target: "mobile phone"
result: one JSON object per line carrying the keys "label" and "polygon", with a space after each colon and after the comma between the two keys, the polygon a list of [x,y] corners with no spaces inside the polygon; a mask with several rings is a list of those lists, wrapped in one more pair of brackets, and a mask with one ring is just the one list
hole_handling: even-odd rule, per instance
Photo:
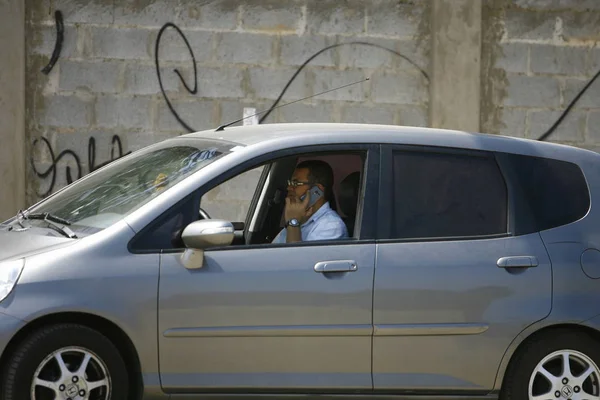
{"label": "mobile phone", "polygon": [[[309,203],[307,207],[308,208],[312,207],[324,194],[322,190],[317,186],[313,186],[309,189],[310,195],[310,199]],[[303,202],[306,197],[306,193],[299,198]]]}

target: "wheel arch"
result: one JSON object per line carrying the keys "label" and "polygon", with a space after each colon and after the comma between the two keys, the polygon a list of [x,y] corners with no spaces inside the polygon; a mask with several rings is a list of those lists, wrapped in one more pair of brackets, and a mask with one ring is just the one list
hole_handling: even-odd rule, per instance
{"label": "wheel arch", "polygon": [[521,334],[521,338],[514,341],[506,352],[503,358],[497,373],[494,388],[494,392],[500,392],[504,386],[506,374],[514,362],[518,355],[523,350],[526,345],[542,336],[548,335],[554,332],[567,330],[573,332],[579,332],[587,334],[600,344],[600,331],[591,326],[577,323],[555,323],[557,324],[547,325],[529,332]]}
{"label": "wheel arch", "polygon": [[130,395],[131,399],[141,399],[143,392],[143,381],[141,371],[141,365],[137,351],[133,343],[127,334],[118,326],[113,322],[101,316],[80,312],[61,312],[41,316],[29,322],[18,331],[10,340],[0,357],[0,367],[4,368],[11,356],[26,337],[38,329],[45,326],[66,323],[70,323],[82,325],[95,330],[107,337],[117,348],[119,352],[122,356],[128,371],[132,372],[131,380]]}

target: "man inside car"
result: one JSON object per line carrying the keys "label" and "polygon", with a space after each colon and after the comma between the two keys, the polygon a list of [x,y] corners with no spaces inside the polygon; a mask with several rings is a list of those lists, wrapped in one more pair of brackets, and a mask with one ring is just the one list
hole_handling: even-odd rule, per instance
{"label": "man inside car", "polygon": [[286,202],[284,213],[285,226],[275,238],[272,243],[291,243],[303,241],[326,240],[331,240],[347,238],[348,234],[346,226],[343,220],[330,206],[333,190],[333,171],[328,163],[318,160],[306,160],[297,165],[291,179],[288,182]]}

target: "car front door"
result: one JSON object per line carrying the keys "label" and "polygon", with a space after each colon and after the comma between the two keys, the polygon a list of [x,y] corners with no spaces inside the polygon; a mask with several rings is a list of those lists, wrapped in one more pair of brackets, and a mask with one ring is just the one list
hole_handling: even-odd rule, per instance
{"label": "car front door", "polygon": [[421,393],[487,393],[493,386],[500,362],[511,341],[527,326],[547,316],[551,308],[551,265],[539,233],[515,234],[515,222],[510,211],[515,209],[515,193],[493,153],[481,152],[392,146],[383,151],[382,166],[391,173],[382,177],[380,199],[381,216],[378,227],[377,261],[374,290],[373,378],[375,390],[401,392],[406,391]]}
{"label": "car front door", "polygon": [[[158,338],[162,387],[167,393],[240,392],[304,392],[316,390],[334,390],[341,391],[372,390],[371,360],[372,318],[372,292],[375,262],[375,248],[372,224],[375,218],[367,219],[359,211],[356,224],[362,228],[354,239],[286,244],[239,245],[205,250],[203,268],[187,270],[181,262],[182,251],[162,252],[160,265]],[[379,160],[378,147],[365,146],[363,150],[367,157],[363,182],[361,208],[375,210]]]}

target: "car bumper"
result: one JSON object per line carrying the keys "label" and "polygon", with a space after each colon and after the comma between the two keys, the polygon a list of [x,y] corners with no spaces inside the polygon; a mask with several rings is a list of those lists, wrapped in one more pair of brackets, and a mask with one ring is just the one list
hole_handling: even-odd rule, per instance
{"label": "car bumper", "polygon": [[26,323],[23,321],[16,318],[0,312],[0,354],[4,355],[4,352],[10,341],[15,335]]}

